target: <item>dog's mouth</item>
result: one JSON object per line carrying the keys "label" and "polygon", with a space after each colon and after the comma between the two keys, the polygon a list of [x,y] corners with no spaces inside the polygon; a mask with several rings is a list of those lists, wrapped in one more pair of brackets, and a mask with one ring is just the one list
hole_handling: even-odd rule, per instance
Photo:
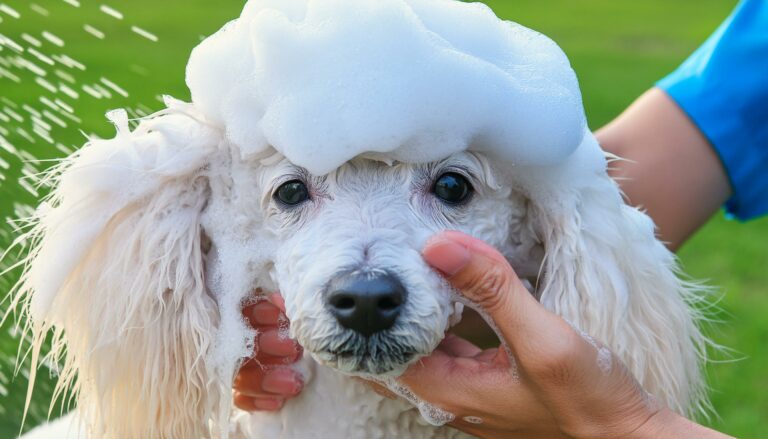
{"label": "dog's mouth", "polygon": [[375,353],[368,351],[362,353],[346,351],[328,353],[334,357],[336,363],[348,364],[353,367],[344,367],[345,372],[357,375],[383,375],[398,374],[398,372],[402,372],[416,355],[414,352],[404,352],[394,355]]}
{"label": "dog's mouth", "polygon": [[333,343],[313,353],[316,359],[325,365],[350,375],[399,375],[416,359],[429,354],[421,351],[400,341],[396,337],[385,334],[378,334],[373,337],[361,337],[356,334],[352,334],[343,342]]}
{"label": "dog's mouth", "polygon": [[344,342],[328,343],[326,347],[313,352],[313,356],[321,363],[346,374],[360,376],[398,376],[405,371],[407,367],[419,359],[429,355],[448,334],[449,328],[444,331],[435,341],[435,346],[431,349],[423,347],[415,347],[404,342],[400,337],[386,334],[378,334],[372,338],[360,337],[355,334],[348,335]]}
{"label": "dog's mouth", "polygon": [[321,364],[345,374],[360,376],[397,376],[403,373],[409,365],[432,352],[445,337],[446,331],[460,320],[464,306],[453,298],[447,284],[429,285],[425,286],[423,282],[411,285],[401,280],[400,270],[389,268],[358,268],[341,270],[319,290],[323,311],[321,317],[292,319],[292,329],[300,344]]}

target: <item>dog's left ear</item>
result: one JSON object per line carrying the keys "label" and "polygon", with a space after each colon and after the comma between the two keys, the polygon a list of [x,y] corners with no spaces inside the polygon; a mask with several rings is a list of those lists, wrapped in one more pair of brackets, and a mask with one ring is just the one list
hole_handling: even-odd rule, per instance
{"label": "dog's left ear", "polygon": [[205,356],[211,345],[218,317],[215,304],[206,290],[204,275],[204,249],[200,218],[210,193],[204,169],[219,143],[217,131],[183,108],[176,108],[143,121],[133,133],[129,129],[124,113],[112,114],[119,131],[115,139],[91,141],[61,165],[60,171],[51,177],[52,195],[38,213],[37,226],[30,235],[34,243],[16,299],[27,311],[34,339],[32,363],[37,364],[44,338],[53,329],[52,361],[62,363],[58,392],[71,388],[75,394],[80,418],[89,428],[89,437],[207,437],[207,424],[216,392],[212,392],[213,374]]}
{"label": "dog's left ear", "polygon": [[675,257],[655,238],[653,222],[647,215],[624,203],[617,185],[606,174],[606,160],[592,135],[587,133],[584,142],[567,164],[558,169],[540,170],[529,176],[535,187],[552,187],[551,191],[531,197],[531,210],[528,217],[544,245],[546,253],[539,288],[540,300],[546,307],[567,319],[574,325],[608,345],[627,365],[646,390],[676,411],[686,415],[698,414],[708,407],[702,371],[707,341],[697,326],[699,314],[693,304],[704,300],[705,289],[679,279]]}

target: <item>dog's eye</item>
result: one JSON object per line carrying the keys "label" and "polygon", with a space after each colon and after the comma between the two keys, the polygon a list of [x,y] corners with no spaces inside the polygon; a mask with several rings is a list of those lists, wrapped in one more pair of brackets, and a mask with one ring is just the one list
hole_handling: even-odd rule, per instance
{"label": "dog's eye", "polygon": [[277,190],[275,194],[276,199],[285,204],[290,206],[297,205],[309,199],[309,192],[306,186],[302,181],[296,180],[292,180],[281,185]]}
{"label": "dog's eye", "polygon": [[466,178],[459,174],[450,172],[441,175],[436,181],[432,190],[436,197],[449,204],[458,204],[463,202],[469,197],[473,190],[472,186]]}

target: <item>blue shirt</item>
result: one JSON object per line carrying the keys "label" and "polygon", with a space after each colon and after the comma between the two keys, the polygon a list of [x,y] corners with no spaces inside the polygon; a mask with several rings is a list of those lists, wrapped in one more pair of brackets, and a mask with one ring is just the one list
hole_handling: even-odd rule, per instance
{"label": "blue shirt", "polygon": [[725,207],[728,213],[745,220],[768,213],[768,0],[742,0],[724,23],[674,72],[656,84],[663,89],[677,102],[708,139],[716,151],[729,177],[733,192]]}

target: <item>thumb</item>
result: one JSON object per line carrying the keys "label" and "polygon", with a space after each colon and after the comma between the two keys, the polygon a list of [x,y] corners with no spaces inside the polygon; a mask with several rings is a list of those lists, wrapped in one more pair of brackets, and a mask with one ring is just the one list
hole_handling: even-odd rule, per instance
{"label": "thumb", "polygon": [[457,231],[446,231],[436,235],[429,240],[422,251],[425,261],[443,274],[450,283],[467,299],[493,320],[500,336],[507,342],[516,354],[526,356],[521,350],[529,346],[533,348],[540,342],[550,342],[542,339],[552,332],[553,327],[559,327],[565,323],[546,309],[529,293],[505,258],[497,250],[480,240]]}

